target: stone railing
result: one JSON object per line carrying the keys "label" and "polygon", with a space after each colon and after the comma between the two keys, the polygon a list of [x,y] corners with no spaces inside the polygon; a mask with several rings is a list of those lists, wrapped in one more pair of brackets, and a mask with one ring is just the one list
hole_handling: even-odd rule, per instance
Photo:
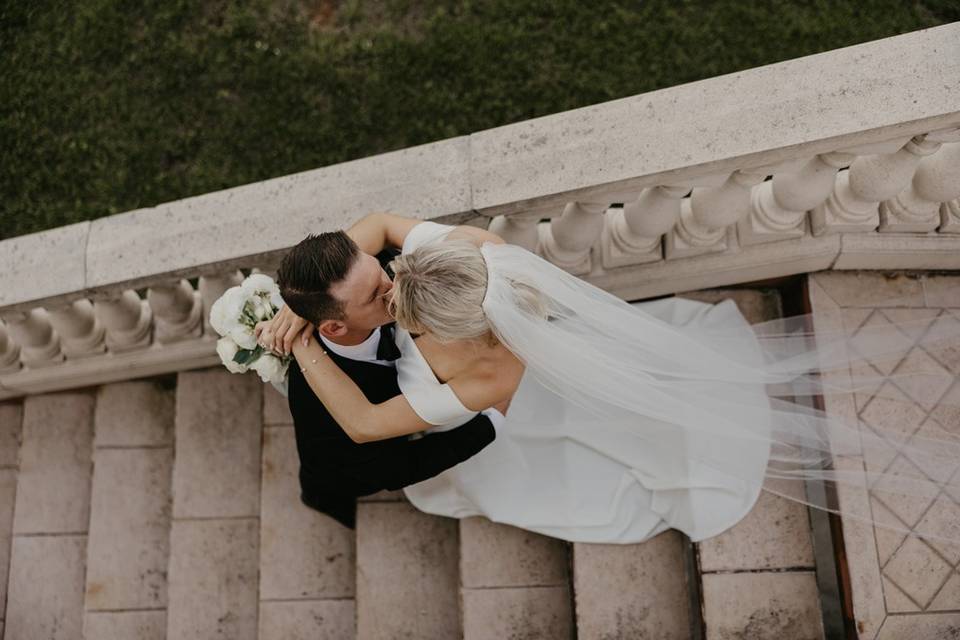
{"label": "stone railing", "polygon": [[0,399],[218,364],[207,316],[212,301],[253,269],[273,274],[284,252],[308,234],[347,226],[368,212],[382,210],[443,222],[481,224],[627,300],[826,269],[960,269],[960,22],[936,27],[586,107],[471,134],[10,239],[0,242]]}

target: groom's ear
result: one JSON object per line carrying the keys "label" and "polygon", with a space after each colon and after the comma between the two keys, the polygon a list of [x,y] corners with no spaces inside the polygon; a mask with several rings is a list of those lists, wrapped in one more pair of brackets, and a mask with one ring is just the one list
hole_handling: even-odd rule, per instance
{"label": "groom's ear", "polygon": [[344,335],[347,331],[347,327],[342,321],[329,319],[327,320],[323,320],[317,327],[318,332],[323,336],[329,338],[335,338]]}

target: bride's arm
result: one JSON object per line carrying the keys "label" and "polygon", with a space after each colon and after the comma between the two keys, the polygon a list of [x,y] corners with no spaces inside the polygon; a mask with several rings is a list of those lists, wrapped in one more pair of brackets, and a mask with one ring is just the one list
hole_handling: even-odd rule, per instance
{"label": "bride's arm", "polygon": [[346,230],[346,234],[355,241],[362,252],[375,256],[388,246],[401,247],[406,236],[413,227],[422,221],[384,212],[369,213]]}
{"label": "bride's arm", "polygon": [[306,381],[334,419],[354,442],[361,443],[385,439],[421,431],[435,425],[426,422],[415,413],[406,399],[402,394],[378,404],[371,403],[352,379],[338,367],[311,334],[306,347],[299,339],[292,344],[292,352],[296,359],[288,366],[301,366]]}
{"label": "bride's arm", "polygon": [[[375,255],[383,251],[385,247],[390,246],[401,248],[407,235],[414,226],[424,221],[384,212],[377,212],[366,215],[345,231],[347,235],[356,242],[360,250],[371,255]],[[455,238],[469,238],[480,244],[486,241],[497,243],[505,242],[498,235],[484,229],[467,225],[455,226],[448,237]]]}

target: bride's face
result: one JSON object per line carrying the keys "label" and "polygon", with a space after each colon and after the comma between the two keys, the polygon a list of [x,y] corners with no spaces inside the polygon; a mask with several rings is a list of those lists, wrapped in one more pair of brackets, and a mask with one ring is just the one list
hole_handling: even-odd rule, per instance
{"label": "bride's face", "polygon": [[361,252],[356,262],[343,280],[330,287],[330,293],[343,302],[345,317],[343,321],[347,329],[353,331],[370,330],[393,321],[387,307],[390,293],[393,287],[393,282],[375,257]]}

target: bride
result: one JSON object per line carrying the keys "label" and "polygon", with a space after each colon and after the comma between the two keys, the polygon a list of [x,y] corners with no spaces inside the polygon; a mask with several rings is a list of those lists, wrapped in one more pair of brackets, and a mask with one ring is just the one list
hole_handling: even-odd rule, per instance
{"label": "bride", "polygon": [[[506,415],[493,443],[459,465],[403,490],[412,504],[424,512],[459,518],[476,515],[572,542],[637,543],[673,527],[698,542],[727,530],[751,510],[762,489],[777,493],[767,480],[813,480],[905,496],[925,495],[942,487],[921,474],[832,469],[832,454],[856,450],[865,457],[893,449],[931,466],[957,459],[957,438],[914,438],[908,442],[869,433],[813,408],[778,398],[855,391],[898,376],[847,378],[847,383],[827,382],[815,374],[867,358],[894,354],[893,327],[859,335],[855,353],[843,332],[807,331],[808,315],[750,325],[729,298],[715,305],[677,297],[629,304],[571,275],[522,248],[487,238],[445,236],[451,228],[424,221],[411,229],[402,254],[391,263],[395,276],[388,306],[397,322],[398,382],[402,395],[377,405],[369,403],[359,389],[328,357],[312,333],[305,346],[297,339],[292,349],[311,388],[352,440],[364,442],[418,432],[451,429],[494,407]],[[809,498],[801,491],[782,495],[809,505],[907,532],[902,523],[879,520],[861,506]],[[913,528],[918,535],[955,540],[959,535]]]}

